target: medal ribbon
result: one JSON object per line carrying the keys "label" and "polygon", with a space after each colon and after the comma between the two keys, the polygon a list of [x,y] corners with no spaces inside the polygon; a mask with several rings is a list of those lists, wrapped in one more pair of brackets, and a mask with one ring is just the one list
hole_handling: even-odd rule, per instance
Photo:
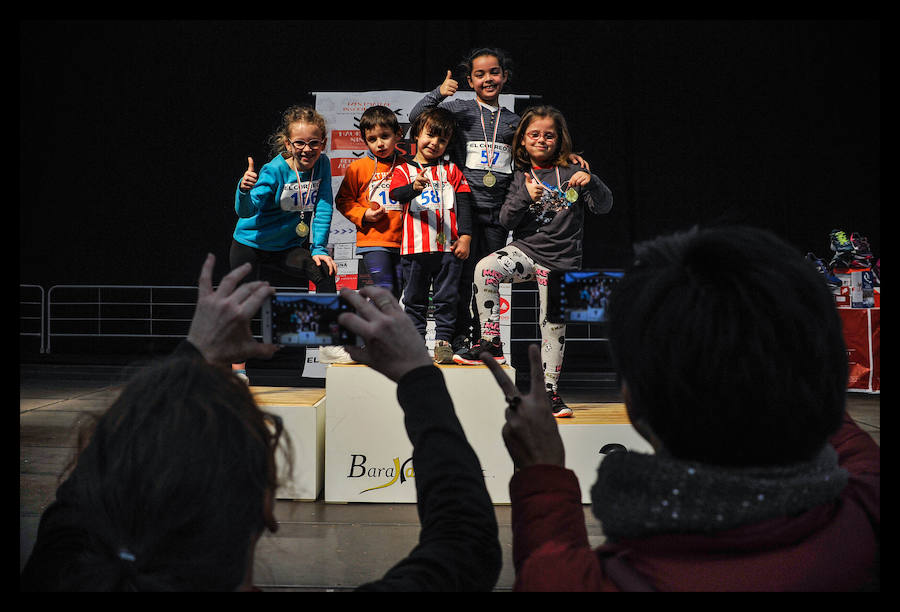
{"label": "medal ribbon", "polygon": [[[493,163],[493,156],[495,148],[497,132],[499,124],[499,119],[502,112],[502,107],[498,107],[496,119],[494,122],[494,127],[490,149],[488,156],[488,173],[492,169]],[[484,139],[486,150],[488,145],[487,140],[486,131],[483,117],[482,104],[476,100],[476,104],[478,108]]]}
{"label": "medal ribbon", "polygon": [[[305,195],[304,196],[299,172],[296,166],[299,165],[296,158],[294,158],[295,167],[294,168],[297,179],[298,191],[302,201],[300,213],[300,222],[297,227],[297,234],[304,238],[309,234],[309,228],[304,219],[305,209],[311,200],[312,188],[312,183],[315,177],[315,165],[311,172],[310,178],[308,183],[309,187]],[[300,229],[303,225],[306,229],[301,232]],[[310,245],[312,242],[312,237],[310,237]]]}
{"label": "medal ribbon", "polygon": [[[309,188],[305,195],[303,192],[300,176],[296,167],[294,168],[297,179],[298,190],[302,199],[301,216],[311,199],[312,189],[312,183],[315,177],[315,167],[314,165],[309,181]],[[298,164],[295,158],[295,166]]]}
{"label": "medal ribbon", "polygon": [[[538,178],[534,172],[533,166],[530,171],[532,176],[537,183],[541,184],[542,188],[546,191],[552,192],[555,190],[547,184],[540,180]],[[562,186],[558,166],[556,166],[555,169],[557,180],[557,189],[561,194],[562,190]]]}
{"label": "medal ribbon", "polygon": [[392,157],[391,167],[387,175],[383,177],[372,188],[372,181],[377,173],[377,168],[379,159],[373,155],[375,164],[374,166],[373,173],[368,182],[369,187],[368,190],[368,194],[370,194],[381,186],[384,181],[392,176],[396,163],[398,157],[396,151],[395,151]]}

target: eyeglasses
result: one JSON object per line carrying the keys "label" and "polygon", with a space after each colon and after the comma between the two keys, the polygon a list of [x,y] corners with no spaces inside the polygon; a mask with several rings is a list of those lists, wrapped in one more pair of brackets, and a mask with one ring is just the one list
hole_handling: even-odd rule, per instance
{"label": "eyeglasses", "polygon": [[538,141],[542,136],[547,141],[552,141],[557,138],[557,134],[548,132],[542,134],[542,133],[536,131],[532,132],[526,133],[526,136],[530,139],[534,141]]}
{"label": "eyeglasses", "polygon": [[300,140],[292,141],[291,143],[295,148],[299,150],[303,150],[308,145],[310,149],[315,150],[319,148],[324,144],[323,140],[314,139],[308,141]]}

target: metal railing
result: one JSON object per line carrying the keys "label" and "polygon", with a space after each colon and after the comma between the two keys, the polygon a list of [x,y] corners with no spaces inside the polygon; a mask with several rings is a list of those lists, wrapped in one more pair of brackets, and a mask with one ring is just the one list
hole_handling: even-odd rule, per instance
{"label": "metal railing", "polygon": [[[511,343],[520,342],[540,342],[540,309],[537,288],[518,289],[514,283],[511,290],[511,297],[515,303],[516,316],[511,319]],[[587,342],[608,342],[602,327],[596,324],[586,323],[570,323],[566,327],[566,343]],[[524,333],[529,337],[523,337]]]}
{"label": "metal railing", "polygon": [[[192,286],[58,285],[52,287],[45,293],[41,286],[22,284],[20,288],[20,335],[39,338],[41,353],[51,353],[54,339],[77,337],[90,338],[151,339],[162,338],[181,339],[187,336],[197,297],[197,288]],[[518,288],[514,284],[511,291],[516,310],[510,326],[516,328],[511,335],[511,343],[533,342],[540,341],[538,296],[536,288]],[[606,342],[598,327],[586,324],[569,324],[565,342]],[[250,323],[256,338],[262,339],[258,317]],[[279,287],[278,290],[298,289],[295,287]]]}
{"label": "metal railing", "polygon": [[37,337],[39,341],[39,350],[42,354],[46,351],[45,340],[45,316],[46,308],[44,288],[38,285],[20,284],[19,314],[20,324],[20,336],[29,337]]}
{"label": "metal railing", "polygon": [[47,332],[46,352],[51,353],[53,339],[60,337],[129,338],[186,338],[196,302],[197,288],[192,286],[129,286],[107,285],[92,286],[76,285],[55,285],[48,290]]}

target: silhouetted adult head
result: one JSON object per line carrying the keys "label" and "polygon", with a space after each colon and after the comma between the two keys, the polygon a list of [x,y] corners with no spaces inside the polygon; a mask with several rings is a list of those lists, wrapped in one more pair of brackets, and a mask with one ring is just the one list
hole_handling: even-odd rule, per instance
{"label": "silhouetted adult head", "polygon": [[89,442],[78,458],[72,477],[59,493],[78,507],[75,525],[84,530],[86,545],[76,561],[61,574],[59,588],[77,590],[233,590],[242,585],[250,567],[256,541],[264,529],[277,530],[273,510],[276,482],[275,453],[281,432],[281,421],[259,410],[246,384],[226,370],[199,359],[171,358],[141,371],[126,385],[114,403],[97,422]]}
{"label": "silhouetted adult head", "polygon": [[848,368],[841,324],[829,289],[801,253],[768,231],[747,227],[716,227],[687,231],[641,243],[635,246],[635,261],[613,293],[610,306],[610,342],[616,366],[622,378],[632,422],[641,433],[656,438],[664,450],[676,458],[721,465],[771,465],[806,460],[819,451],[839,425],[844,408]]}

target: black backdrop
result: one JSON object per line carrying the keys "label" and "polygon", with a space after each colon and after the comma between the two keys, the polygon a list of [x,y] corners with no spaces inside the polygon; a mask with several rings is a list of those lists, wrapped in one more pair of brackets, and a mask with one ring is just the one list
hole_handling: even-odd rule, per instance
{"label": "black backdrop", "polygon": [[805,251],[828,256],[828,233],[833,227],[867,234],[877,256],[880,252],[880,25],[878,21],[641,20],[637,21],[253,21],[20,21],[20,283],[51,284],[193,285],[206,251],[217,255],[216,279],[225,273],[234,216],[232,195],[250,154],[260,167],[267,158],[265,140],[288,105],[314,101],[312,91],[431,90],[473,46],[500,46],[515,60],[514,75],[505,92],[536,95],[564,111],[578,148],[615,193],[612,214],[587,219],[586,266],[623,265],[632,242],[690,226],[725,219],[769,228]]}

